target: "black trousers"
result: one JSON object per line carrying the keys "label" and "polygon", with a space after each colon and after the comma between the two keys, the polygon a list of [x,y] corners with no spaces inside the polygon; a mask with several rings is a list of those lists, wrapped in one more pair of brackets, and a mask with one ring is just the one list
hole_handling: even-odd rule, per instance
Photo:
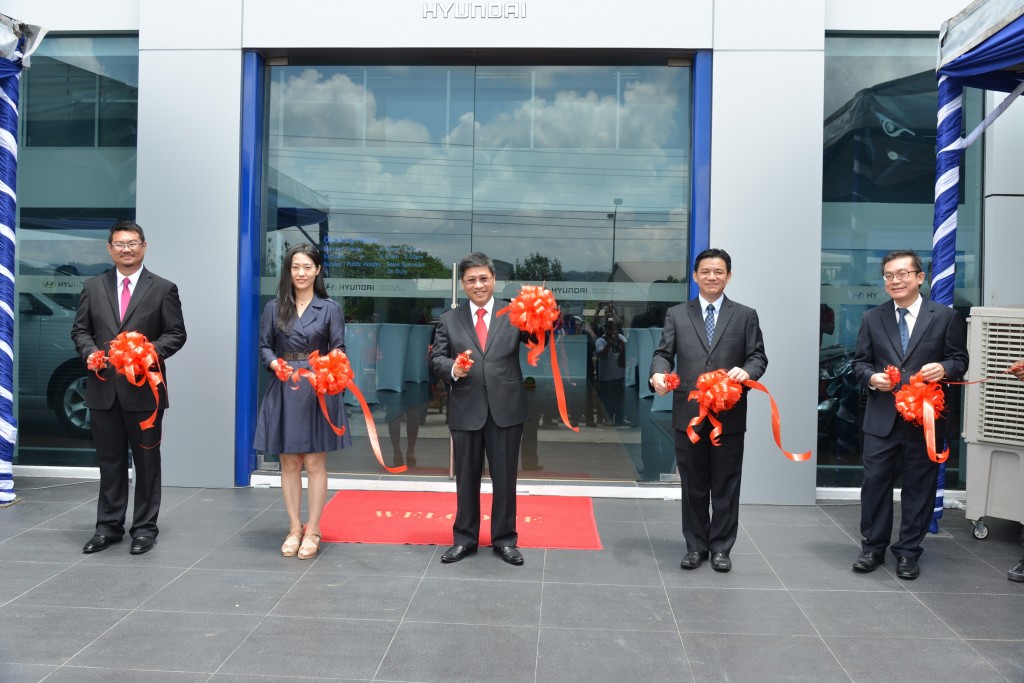
{"label": "black trousers", "polygon": [[158,534],[157,521],[161,497],[161,471],[160,448],[163,410],[159,411],[154,426],[146,430],[141,430],[140,423],[152,415],[151,411],[138,412],[122,410],[116,398],[114,405],[108,410],[90,409],[92,430],[100,471],[100,489],[98,499],[96,533],[119,539],[124,535],[129,491],[129,448],[131,452],[136,475],[133,518],[130,536],[154,536]]}
{"label": "black trousers", "polygon": [[489,414],[483,429],[471,431],[452,430],[457,491],[457,510],[453,527],[454,544],[458,545],[473,546],[478,544],[481,518],[480,501],[480,488],[484,457],[486,456],[493,487],[491,514],[491,543],[493,547],[515,546],[518,539],[516,528],[516,487],[519,452],[523,431],[523,424],[503,428],[496,425]]}
{"label": "black trousers", "polygon": [[697,431],[701,438],[696,444],[691,442],[685,431],[675,430],[676,459],[681,478],[682,500],[682,529],[688,551],[730,553],[737,537],[740,490],[745,432],[719,436],[719,447],[712,444],[709,436],[712,428],[706,420]]}
{"label": "black trousers", "polygon": [[884,554],[890,542],[894,517],[893,488],[898,473],[902,475],[901,518],[898,541],[891,548],[894,556],[918,559],[922,553],[921,543],[927,533],[933,515],[939,466],[928,458],[923,429],[898,418],[889,436],[881,437],[865,434],[863,456],[864,480],[861,491],[861,520],[862,550]]}

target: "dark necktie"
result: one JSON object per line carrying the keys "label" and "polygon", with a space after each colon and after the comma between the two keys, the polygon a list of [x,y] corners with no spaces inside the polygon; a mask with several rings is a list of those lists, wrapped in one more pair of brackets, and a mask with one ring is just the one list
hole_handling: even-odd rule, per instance
{"label": "dark necktie", "polygon": [[909,338],[909,329],[906,320],[906,316],[909,311],[905,308],[898,308],[897,311],[899,316],[898,323],[898,327],[902,349],[902,353],[906,354]]}
{"label": "dark necktie", "polygon": [[475,327],[481,350],[484,350],[486,346],[487,334],[487,327],[484,321],[484,317],[486,314],[486,309],[481,308],[476,311],[477,317],[477,321]]}
{"label": "dark necktie", "polygon": [[123,321],[131,298],[131,293],[129,288],[130,280],[126,277],[123,281],[123,286],[121,294],[120,311],[120,315],[121,321]]}
{"label": "dark necktie", "polygon": [[706,309],[705,325],[708,345],[710,346],[713,338],[715,323],[715,315],[714,313],[715,309],[713,305],[709,304]]}

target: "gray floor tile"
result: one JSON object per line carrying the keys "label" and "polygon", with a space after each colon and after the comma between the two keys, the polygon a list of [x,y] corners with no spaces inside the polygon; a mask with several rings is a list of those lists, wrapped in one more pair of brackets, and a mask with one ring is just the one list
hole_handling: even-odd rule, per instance
{"label": "gray floor tile", "polygon": [[[262,513],[262,509],[213,508],[209,509],[191,507],[191,503],[185,503],[170,510],[161,510],[159,521],[161,532],[173,532],[193,534],[210,534],[221,536],[239,532],[254,518]],[[281,527],[287,532],[287,522]]]}
{"label": "gray floor tile", "polygon": [[67,568],[69,565],[60,563],[48,562],[36,562],[0,561],[0,605],[23,594]]}
{"label": "gray floor tile", "polygon": [[46,679],[46,683],[205,683],[210,679],[210,674],[204,673],[192,673],[173,671],[159,671],[86,667],[80,667],[65,665],[55,671],[50,677]]}
{"label": "gray floor tile", "polygon": [[[266,618],[225,663],[218,673],[251,674],[278,676],[344,678],[368,680],[374,676],[397,628],[397,622],[335,619],[319,619],[270,616]],[[419,642],[413,645],[416,659],[424,656]]]}
{"label": "gray floor tile", "polygon": [[474,624],[524,626],[537,626],[540,620],[541,584],[533,582],[522,582],[425,578],[415,593],[405,618],[409,621],[455,624]]}
{"label": "gray floor tile", "polygon": [[664,588],[651,587],[545,583],[543,587],[543,606],[540,624],[545,627],[651,631],[675,631],[676,627]]}
{"label": "gray floor tile", "polygon": [[37,529],[53,529],[74,530],[82,539],[82,545],[95,532],[96,520],[95,503],[83,503],[38,525]]}
{"label": "gray floor tile", "polygon": [[509,683],[534,681],[538,633],[537,627],[518,627],[498,625],[451,625],[439,630],[435,624],[417,623],[403,623],[389,649],[377,676],[379,680],[396,681],[416,681],[454,683],[478,683],[482,681],[499,681]]}
{"label": "gray floor tile", "polygon": [[36,683],[43,680],[57,669],[53,666],[24,664],[13,664],[0,662],[0,681],[4,681],[4,683]]}
{"label": "gray floor tile", "polygon": [[678,681],[687,679],[689,668],[679,635],[673,632],[652,632],[541,628],[539,638],[536,681],[556,683],[576,681],[583,683],[592,683],[596,681]]}
{"label": "gray floor tile", "polygon": [[69,568],[15,600],[13,604],[42,605],[120,609],[134,609],[161,590],[180,574],[182,570],[173,568],[87,565],[81,563]]}
{"label": "gray floor tile", "polygon": [[[912,671],[915,679],[923,681],[962,680],[974,683],[1005,683],[1003,677],[980,655],[961,639],[888,638],[827,638],[826,643],[851,677],[859,683],[892,683],[895,671]],[[870,653],[870,657],[865,657],[865,653]]]}
{"label": "gray floor tile", "polygon": [[916,596],[930,609],[942,619],[962,638],[969,639],[1017,640],[1021,641],[1021,648],[1024,653],[1024,596],[933,593],[923,593]]}
{"label": "gray floor tile", "polygon": [[683,641],[695,680],[703,682],[718,681],[733,683],[772,683],[776,681],[790,683],[849,683],[849,678],[820,638],[813,636],[711,634],[683,634]]}
{"label": "gray floor tile", "polygon": [[784,525],[757,525],[749,526],[744,525],[744,529],[750,537],[757,551],[769,556],[780,554],[837,554],[851,551],[855,559],[860,547],[859,538],[853,537],[844,530],[834,526],[800,526],[792,527]]}
{"label": "gray floor tile", "polygon": [[836,526],[834,521],[823,511],[816,506],[784,506],[762,505],[741,505],[740,510],[740,516],[741,524],[745,526],[773,525],[794,526]]}
{"label": "gray floor tile", "polygon": [[654,553],[649,549],[635,549],[628,547],[618,550],[612,547],[601,553],[579,550],[547,550],[544,568],[544,580],[548,582],[662,586],[661,574]]}
{"label": "gray floor tile", "polygon": [[[80,562],[88,558],[82,552],[82,548],[92,535],[92,530],[84,531],[33,528],[0,543],[0,560],[13,560],[38,559],[69,564]],[[102,552],[116,552],[120,547],[127,556],[128,550],[126,542]]]}
{"label": "gray floor tile", "polygon": [[217,549],[219,545],[230,539],[232,535],[217,536],[206,534],[188,534],[171,531],[161,531],[154,549],[142,555],[130,555],[130,537],[126,536],[121,544],[107,550],[89,555],[83,562],[90,564],[188,568],[192,566]]}
{"label": "gray floor tile", "polygon": [[774,554],[766,556],[767,562],[778,575],[784,587],[790,590],[852,590],[875,591],[904,591],[907,587],[885,568],[894,571],[893,559],[889,556],[882,568],[870,573],[857,573],[852,568],[853,561],[857,559],[859,549],[851,549],[850,552],[838,554],[804,555]]}
{"label": "gray floor tile", "polygon": [[[677,522],[646,524],[651,543],[656,553],[669,552],[675,552],[679,554],[680,559],[685,552],[686,546],[680,524]],[[730,554],[742,554],[759,552],[742,526],[737,531],[737,540]]]}
{"label": "gray floor tile", "polygon": [[435,558],[428,564],[425,576],[431,578],[454,578],[508,581],[541,582],[543,575],[543,567],[545,562],[546,550],[538,549],[520,549],[524,559],[524,565],[513,566],[506,563],[487,546],[480,547],[478,553],[470,556],[456,563],[446,564],[440,562],[440,556],[448,547],[437,548]]}
{"label": "gray floor tile", "polygon": [[404,616],[420,581],[417,577],[350,576],[337,574],[311,575],[307,574],[297,581],[271,612],[276,616],[300,616],[320,618],[333,618],[399,620]]}
{"label": "gray floor tile", "polygon": [[782,589],[782,582],[763,557],[755,554],[730,554],[733,565],[732,571],[725,573],[713,571],[708,561],[695,570],[688,570],[680,567],[681,554],[658,554],[658,561],[664,583],[667,587],[692,588],[706,587],[711,588],[731,588]]}
{"label": "gray floor tile", "polygon": [[113,609],[90,609],[59,606],[21,604],[14,602],[3,606],[3,617],[4,627],[0,631],[0,662],[7,663],[60,665],[65,662],[111,627],[126,615],[128,611]]}
{"label": "gray floor tile", "polygon": [[711,633],[769,635],[814,635],[814,629],[788,592],[781,590],[729,589],[685,589],[669,588],[668,593],[679,631],[683,633]]}
{"label": "gray floor tile", "polygon": [[71,503],[77,504],[95,500],[98,494],[99,484],[98,480],[89,480],[49,479],[42,482],[34,482],[29,486],[16,486],[17,495],[25,502],[48,502]]}
{"label": "gray floor tile", "polygon": [[406,576],[420,577],[424,575],[430,565],[439,562],[435,546],[332,543],[324,547],[319,558],[309,571],[310,575],[337,573],[352,575]]}
{"label": "gray floor tile", "polygon": [[233,614],[266,615],[294,585],[299,576],[291,572],[273,572],[221,570],[209,570],[193,568],[185,572],[164,588],[147,600],[139,609],[146,610]]}
{"label": "gray floor tile", "polygon": [[971,640],[965,641],[978,653],[997,671],[1008,681],[1024,681],[1024,643],[1018,640],[997,640]]}
{"label": "gray floor tile", "polygon": [[203,614],[172,612],[151,612],[135,611],[67,662],[73,666],[87,666],[120,669],[214,673],[217,669],[259,623],[260,618],[248,615]]}
{"label": "gray floor tile", "polygon": [[834,591],[792,591],[793,597],[822,637],[847,636],[870,637],[904,637],[908,635],[908,624],[913,624],[913,636],[921,638],[950,638],[953,634],[949,627],[910,593]]}
{"label": "gray floor tile", "polygon": [[[79,503],[53,502],[38,502],[30,500],[23,500],[13,505],[0,509],[0,527],[6,528],[27,529],[40,525],[73,509],[79,509]],[[88,512],[83,505],[83,516],[95,519],[95,508]]]}
{"label": "gray floor tile", "polygon": [[978,559],[929,557],[926,553],[920,560],[921,574],[918,579],[905,583],[907,589],[915,593],[927,592],[950,593],[978,593],[1023,595],[1021,586],[1006,579],[1006,572],[994,569],[990,564]]}
{"label": "gray floor tile", "polygon": [[640,501],[633,499],[594,499],[592,502],[595,519],[600,527],[607,522],[641,522],[645,521]]}
{"label": "gray floor tile", "polygon": [[260,571],[281,571],[301,573],[307,571],[318,559],[303,562],[294,557],[283,557],[280,552],[283,536],[260,534],[236,534],[224,540],[213,550],[196,563],[195,567],[205,569],[249,570]]}

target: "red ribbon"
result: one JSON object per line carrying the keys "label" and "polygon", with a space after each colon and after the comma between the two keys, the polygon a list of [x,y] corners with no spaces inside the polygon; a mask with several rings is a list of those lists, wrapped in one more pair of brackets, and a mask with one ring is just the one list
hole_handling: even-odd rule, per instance
{"label": "red ribbon", "polygon": [[142,431],[154,426],[159,409],[159,394],[157,388],[163,381],[159,358],[152,343],[142,333],[126,331],[119,334],[110,344],[110,351],[107,357],[103,358],[99,350],[90,355],[87,367],[97,372],[108,363],[132,384],[140,387],[148,383],[152,391],[156,405],[153,414],[145,420],[139,423]]}
{"label": "red ribbon", "polygon": [[798,462],[810,459],[812,452],[792,453],[783,449],[781,442],[781,422],[777,405],[770,393],[762,384],[752,380],[746,380],[741,383],[729,378],[726,370],[721,369],[698,376],[696,384],[697,389],[689,394],[688,400],[697,400],[699,404],[699,414],[688,423],[687,434],[693,444],[701,439],[694,429],[706,416],[713,426],[710,438],[715,447],[719,445],[718,437],[721,433],[721,423],[716,419],[715,414],[733,408],[742,396],[742,386],[764,392],[770,400],[772,419],[772,428],[775,442],[780,450],[788,459]]}
{"label": "red ribbon", "polygon": [[283,358],[279,357],[277,360],[277,366],[275,373],[278,379],[283,382],[288,381],[294,373],[294,368],[287,363]]}
{"label": "red ribbon", "polygon": [[900,384],[901,380],[901,373],[899,369],[892,365],[887,365],[883,372],[888,376],[891,388],[892,391],[896,391]]}
{"label": "red ribbon", "polygon": [[924,381],[922,373],[917,373],[910,378],[909,383],[898,390],[895,396],[896,408],[904,420],[923,427],[928,456],[933,462],[942,463],[948,459],[949,453],[948,448],[940,453],[935,450],[935,419],[944,409],[944,396],[940,383]]}
{"label": "red ribbon", "polygon": [[339,394],[348,388],[357,399],[362,409],[372,450],[377,460],[384,469],[392,473],[400,473],[408,470],[406,465],[393,468],[385,465],[381,452],[377,431],[368,405],[362,393],[353,381],[354,373],[347,357],[340,349],[334,349],[322,357],[317,349],[309,355],[310,370],[301,368],[292,373],[291,380],[297,382],[304,378],[310,383],[317,395],[322,412],[332,430],[341,437],[345,432],[344,427],[337,427],[331,421],[326,404],[325,396]]}
{"label": "red ribbon", "polygon": [[88,356],[86,363],[87,365],[87,369],[94,372],[97,378],[102,381],[106,381],[105,378],[100,375],[99,371],[108,367],[107,362],[107,358],[102,350],[97,350]]}
{"label": "red ribbon", "polygon": [[673,391],[679,387],[681,383],[677,373],[671,372],[664,375],[664,382],[668,390],[669,391]]}
{"label": "red ribbon", "polygon": [[470,370],[475,361],[470,358],[472,351],[467,349],[467,350],[459,354],[458,355],[455,360],[455,366],[467,372]]}
{"label": "red ribbon", "polygon": [[[560,311],[553,295],[549,290],[541,286],[531,285],[523,285],[520,294],[511,300],[509,305],[498,311],[496,315],[508,314],[510,323],[518,329],[531,335],[538,341],[529,340],[527,344],[528,351],[527,360],[529,365],[536,366],[538,359],[544,350],[547,334],[553,330],[560,316]],[[562,378],[558,364],[555,338],[552,332],[550,348],[553,381],[556,393],[556,400],[562,421],[570,429],[578,433],[578,427],[573,427],[569,420]]]}

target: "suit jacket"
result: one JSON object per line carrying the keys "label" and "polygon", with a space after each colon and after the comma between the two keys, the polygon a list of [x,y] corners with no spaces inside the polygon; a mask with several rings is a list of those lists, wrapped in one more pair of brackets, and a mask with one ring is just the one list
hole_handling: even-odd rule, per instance
{"label": "suit jacket", "polygon": [[[119,321],[119,313],[117,289],[119,279],[116,267],[107,272],[86,281],[80,299],[71,333],[72,339],[83,362],[96,350],[109,351],[109,343],[122,331],[134,331],[143,334],[152,344],[162,362],[182,348],[187,338],[180,302],[176,285],[143,268],[133,293],[123,322]],[[109,366],[99,373],[106,381],[101,381],[90,374],[86,389],[86,406],[92,409],[110,409],[116,396],[124,409],[132,411],[152,411],[155,407],[152,391],[147,383],[140,387],[135,386]],[[164,382],[158,386],[160,409],[169,407],[166,384],[167,371],[163,365]]]}
{"label": "suit jacket", "polygon": [[[482,430],[489,412],[498,427],[508,427],[524,423],[528,413],[528,404],[520,364],[519,349],[526,336],[510,323],[508,315],[495,315],[506,303],[495,300],[490,326],[488,330],[486,351],[480,349],[469,302],[463,302],[458,308],[448,310],[440,316],[430,357],[430,365],[434,375],[450,385],[449,426],[451,430]],[[471,357],[475,362],[467,376],[454,381],[451,375],[455,357],[467,349],[472,350]]]}
{"label": "suit jacket", "polygon": [[284,353],[297,352],[311,352],[317,349],[322,356],[334,349],[345,350],[344,338],[345,330],[344,316],[340,304],[330,299],[326,299],[314,294],[306,315],[297,321],[286,331],[280,330],[277,325],[278,321],[277,300],[272,298],[266,305],[260,321],[258,354],[262,364],[269,370],[271,363]]}
{"label": "suit jacket", "polygon": [[[968,363],[965,325],[959,314],[954,310],[924,297],[909,341],[906,354],[902,352],[895,307],[892,300],[868,310],[862,318],[853,364],[853,369],[858,383],[868,390],[863,426],[864,433],[884,437],[890,433],[898,414],[892,393],[869,389],[870,375],[881,372],[889,365],[899,368],[902,376],[901,384],[907,384],[911,376],[928,363],[937,362],[943,364],[948,380],[959,380],[966,371]],[[943,420],[936,420],[937,435],[946,436],[950,427]]]}
{"label": "suit jacket", "polygon": [[[764,374],[768,362],[756,311],[725,297],[719,312],[711,344],[707,343],[704,317],[699,298],[671,307],[666,314],[662,337],[651,362],[651,374],[671,372],[674,366],[680,379],[680,385],[673,393],[673,427],[678,430],[685,430],[690,420],[698,415],[699,407],[697,402],[688,400],[689,392],[696,388],[696,380],[701,374],[719,369],[743,368],[755,381]],[[723,434],[737,433],[746,431],[747,389],[744,388],[742,399],[731,409],[718,414]]]}

